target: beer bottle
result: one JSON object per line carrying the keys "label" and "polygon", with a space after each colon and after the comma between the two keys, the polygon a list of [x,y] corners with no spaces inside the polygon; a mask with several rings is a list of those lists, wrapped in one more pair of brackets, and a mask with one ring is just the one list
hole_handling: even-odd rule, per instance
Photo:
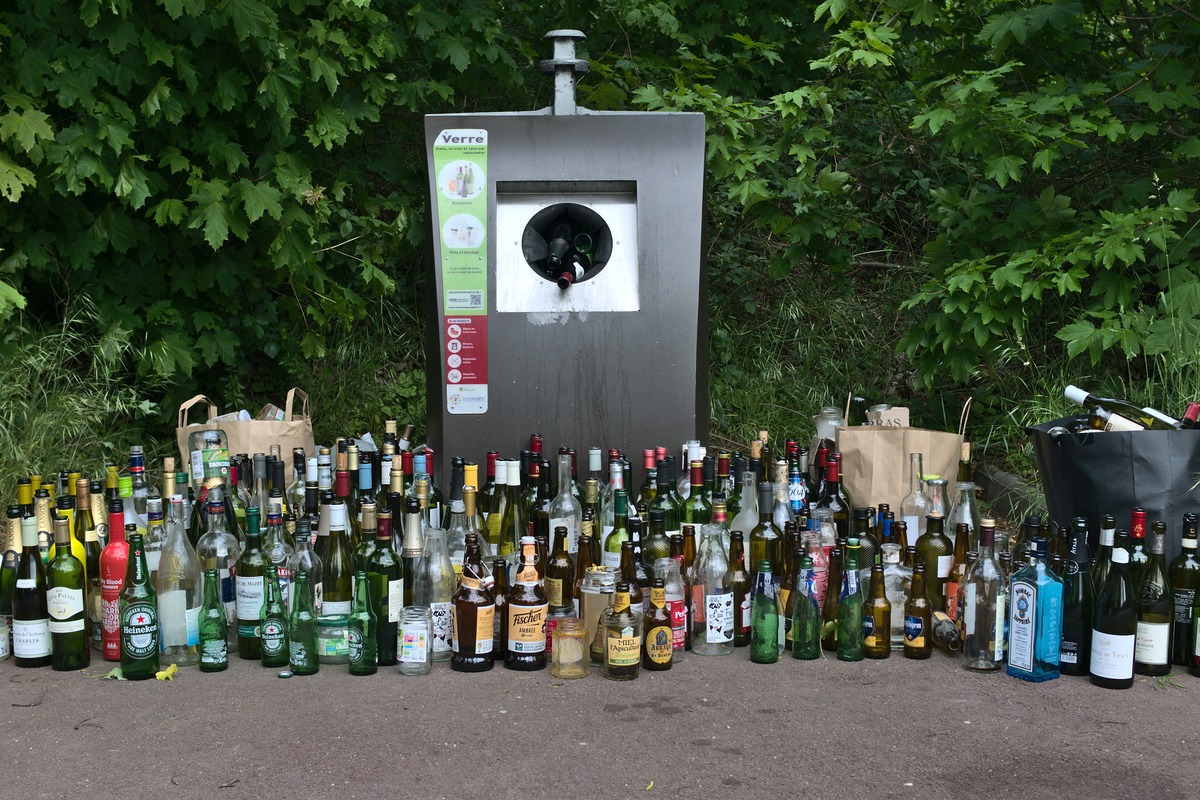
{"label": "beer bottle", "polygon": [[373,610],[367,573],[361,570],[353,573],[355,589],[352,609],[348,619],[347,628],[348,660],[350,674],[363,676],[377,673],[377,635],[376,624],[377,618]]}
{"label": "beer bottle", "polygon": [[657,577],[652,580],[650,592],[650,601],[643,617],[643,627],[644,633],[641,657],[643,667],[648,670],[655,671],[669,670],[672,666],[673,646],[674,637],[671,617],[666,608],[666,597],[665,582],[662,577]]}
{"label": "beer bottle", "polygon": [[604,670],[606,678],[613,680],[631,680],[637,678],[639,673],[642,632],[642,620],[633,614],[630,608],[630,585],[628,581],[622,581],[617,584],[613,606],[600,617],[605,634]]}
{"label": "beer bottle", "polygon": [[886,595],[883,564],[879,563],[872,566],[868,600],[863,618],[864,632],[864,654],[867,658],[878,659],[886,658],[890,655],[891,604]]}
{"label": "beer bottle", "polygon": [[[479,539],[476,533],[467,533],[465,539],[465,551],[461,581],[453,597],[453,624],[451,669],[464,672],[478,672],[490,670],[493,666],[494,622],[496,603],[491,591],[493,579],[485,570],[481,559]],[[557,530],[566,530],[560,526]]]}
{"label": "beer bottle", "polygon": [[353,590],[351,556],[351,550],[347,528],[347,505],[341,500],[335,500],[331,505],[329,513],[329,539],[328,550],[323,558],[322,601],[319,624],[321,635],[318,640],[318,657],[324,663],[345,663],[348,656],[346,633],[347,618],[352,609]]}
{"label": "beer bottle", "polygon": [[236,562],[235,573],[237,629],[237,643],[238,653],[241,658],[258,660],[262,658],[261,637],[261,613],[265,594],[264,581],[266,560],[262,550],[262,540],[259,528],[259,513],[256,506],[247,509],[246,524],[246,546]]}
{"label": "beer bottle", "polygon": [[84,565],[72,551],[70,526],[66,517],[57,517],[54,521],[55,554],[48,567],[46,601],[49,617],[48,627],[52,644],[52,668],[61,671],[80,669],[90,664],[90,652],[85,621],[84,597],[86,585]]}
{"label": "beer bottle", "polygon": [[915,659],[928,659],[932,652],[932,606],[928,598],[925,583],[925,562],[919,561],[914,566],[911,591],[905,607],[904,657]]}
{"label": "beer bottle", "polygon": [[733,530],[730,538],[729,561],[729,584],[733,593],[734,623],[734,646],[739,647],[748,646],[751,641],[752,619],[752,587],[749,574],[746,570],[744,559],[744,542],[742,532]]}
{"label": "beer bottle", "polygon": [[283,601],[277,566],[269,563],[265,567],[265,590],[264,601],[260,612],[261,646],[261,659],[263,667],[280,667],[287,666],[289,662],[288,623],[286,607]]}
{"label": "beer bottle", "polygon": [[619,580],[627,581],[630,585],[631,590],[630,595],[631,613],[640,619],[645,609],[645,596],[640,585],[637,580],[636,568],[637,562],[634,543],[630,541],[624,541],[621,547],[621,566]]}
{"label": "beer bottle", "polygon": [[289,665],[295,675],[314,675],[319,669],[317,642],[317,616],[314,606],[314,593],[309,572],[297,572],[294,577],[292,597],[292,608],[289,620]]}
{"label": "beer bottle", "polygon": [[539,580],[536,565],[536,544],[532,536],[523,536],[521,540],[521,562],[514,582],[508,594],[506,612],[507,647],[505,657],[505,666],[510,669],[527,671],[544,669],[546,665],[545,619],[548,607],[544,590]]}
{"label": "beer bottle", "polygon": [[199,667],[202,672],[217,672],[225,670],[228,665],[228,621],[221,595],[221,581],[218,568],[213,567],[203,570],[203,600],[198,622],[200,658]]}
{"label": "beer bottle", "polygon": [[568,531],[566,526],[559,525],[554,528],[554,546],[545,571],[545,588],[549,607],[553,610],[570,609],[574,607],[574,586],[571,561],[567,551],[567,539]]}
{"label": "beer bottle", "polygon": [[22,547],[12,590],[12,627],[14,662],[19,667],[38,667],[52,664],[52,647],[47,604],[47,583],[45,567],[41,560],[36,517],[28,515],[21,518],[21,541]]}
{"label": "beer bottle", "polygon": [[768,558],[761,558],[756,569],[753,595],[751,603],[751,630],[750,653],[751,661],[755,663],[776,663],[779,655],[779,617],[778,600],[773,580],[772,564]]}
{"label": "beer bottle", "polygon": [[398,627],[403,606],[404,584],[401,561],[391,546],[392,533],[391,528],[392,513],[387,510],[379,511],[376,535],[376,547],[367,558],[365,567],[372,598],[375,604],[377,639],[377,663],[382,666],[394,665],[398,663],[397,645]]}
{"label": "beer bottle", "polygon": [[797,659],[810,660],[818,658],[821,653],[821,612],[817,602],[814,583],[815,579],[812,558],[802,554],[796,580],[796,584],[792,594],[793,598],[791,614],[791,645],[793,657]]}
{"label": "beer bottle", "polygon": [[843,576],[844,540],[839,540],[836,546],[830,550],[828,558],[827,584],[821,608],[821,645],[823,650],[836,652],[837,648],[839,606]]}
{"label": "beer bottle", "polygon": [[507,569],[508,563],[504,557],[494,557],[491,569],[494,585],[492,591],[496,606],[494,618],[494,641],[492,653],[493,659],[503,658],[507,652],[507,608],[509,585]]}
{"label": "beer bottle", "polygon": [[847,661],[860,661],[864,655],[863,597],[860,584],[859,567],[859,556],[861,549],[858,538],[849,538],[847,544],[844,559],[844,567],[838,607],[837,659]]}
{"label": "beer bottle", "polygon": [[131,532],[128,537],[129,553],[126,576],[119,598],[120,640],[120,656],[122,675],[129,680],[143,680],[152,678],[159,669],[159,629],[157,613],[156,592],[150,578],[142,534]]}

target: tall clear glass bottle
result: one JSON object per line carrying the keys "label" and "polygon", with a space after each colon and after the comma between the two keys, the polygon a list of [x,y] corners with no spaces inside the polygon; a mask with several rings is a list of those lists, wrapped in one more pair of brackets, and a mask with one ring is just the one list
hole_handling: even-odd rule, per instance
{"label": "tall clear glass bottle", "polygon": [[582,528],[582,505],[574,493],[572,479],[572,455],[568,452],[558,454],[558,491],[551,502],[549,510],[549,524],[551,533],[560,526],[566,528],[566,540],[567,552],[574,558],[579,533]]}
{"label": "tall clear glass bottle", "polygon": [[166,537],[162,550],[157,573],[157,585],[162,655],[168,660],[181,666],[195,664],[199,662],[199,621],[202,602],[200,561],[186,534],[182,496],[177,494],[170,497],[166,525]]}
{"label": "tall clear glass bottle", "polygon": [[890,639],[892,652],[898,652],[904,650],[904,623],[905,607],[911,590],[912,570],[901,563],[901,548],[899,544],[887,543],[881,545],[884,573],[884,587],[887,598],[891,606]]}
{"label": "tall clear glass bottle", "polygon": [[995,671],[1002,666],[1005,654],[1005,635],[1007,608],[1007,584],[994,554],[995,522],[992,518],[983,518],[979,530],[979,545],[978,556],[967,572],[966,577],[960,589],[960,597],[963,664],[965,668],[977,671]]}
{"label": "tall clear glass bottle", "polygon": [[430,607],[433,623],[431,639],[432,657],[434,661],[448,661],[452,656],[453,595],[457,586],[456,578],[446,545],[446,531],[439,529],[429,529],[426,534],[424,553],[417,567],[417,574],[413,597],[414,605]]}
{"label": "tall clear glass bottle", "polygon": [[710,524],[703,527],[703,541],[694,566],[695,572],[694,585],[699,589],[697,601],[694,605],[693,624],[693,652],[699,655],[727,655],[733,652],[734,626],[735,613],[733,591],[728,579],[729,565],[720,537],[720,528]]}
{"label": "tall clear glass bottle", "polygon": [[924,491],[923,454],[919,453],[910,453],[909,493],[903,500],[901,506],[901,515],[907,526],[908,534],[911,540],[915,541],[926,532],[927,517],[931,509],[931,501]]}
{"label": "tall clear glass bottle", "polygon": [[[755,474],[748,470],[741,473],[740,507],[737,513],[729,522],[729,531],[741,531],[744,535],[748,535],[758,523],[760,517],[758,505],[758,496],[755,483]],[[728,555],[728,541],[725,546]]]}
{"label": "tall clear glass bottle", "polygon": [[947,518],[947,526],[954,530],[959,523],[968,525],[968,550],[977,550],[981,516],[975,494],[976,486],[972,481],[959,481],[954,484],[954,493]]}

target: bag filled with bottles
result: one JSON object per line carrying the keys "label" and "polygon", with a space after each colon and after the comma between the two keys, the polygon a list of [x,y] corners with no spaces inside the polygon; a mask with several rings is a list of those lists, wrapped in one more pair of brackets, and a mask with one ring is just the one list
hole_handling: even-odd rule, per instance
{"label": "bag filled with bottles", "polygon": [[[204,428],[224,430],[228,438],[228,450],[230,454],[268,452],[270,445],[279,444],[283,453],[291,452],[295,448],[303,448],[308,454],[316,451],[307,393],[298,388],[293,388],[288,393],[282,413],[272,405],[265,406],[258,419],[251,419],[247,412],[219,415],[216,404],[204,395],[197,395],[186,401],[179,408],[176,432],[178,446],[184,463],[189,463],[189,435]],[[189,424],[189,411],[200,403],[207,406],[207,419],[202,423]],[[301,403],[299,413],[294,412],[294,402],[298,397]]]}

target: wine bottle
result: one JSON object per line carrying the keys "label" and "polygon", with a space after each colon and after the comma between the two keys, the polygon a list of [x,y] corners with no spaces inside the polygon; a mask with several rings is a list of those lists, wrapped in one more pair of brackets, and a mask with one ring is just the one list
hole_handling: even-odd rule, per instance
{"label": "wine bottle", "polygon": [[21,534],[22,548],[12,591],[12,627],[14,660],[17,667],[37,667],[50,665],[52,661],[52,643],[50,627],[50,615],[47,604],[47,582],[46,571],[41,559],[36,517],[26,516],[21,519]]}
{"label": "wine bottle", "polygon": [[1093,616],[1092,637],[1089,663],[1090,679],[1093,684],[1114,689],[1127,689],[1133,685],[1135,643],[1138,624],[1133,585],[1128,573],[1129,553],[1129,538],[1124,531],[1119,531],[1113,545],[1111,567],[1097,596]]}
{"label": "wine bottle", "polygon": [[934,611],[946,611],[945,585],[954,563],[954,547],[950,540],[944,533],[944,519],[940,514],[932,513],[925,520],[925,532],[917,539],[916,544],[919,560],[925,567],[925,584],[927,597]]}
{"label": "wine bottle", "polygon": [[[994,671],[1002,665],[1006,648],[1005,639],[1008,591],[1007,581],[994,555],[995,519],[982,518],[980,528],[980,541],[978,558],[968,570],[960,591],[961,626],[963,639],[962,648],[965,668],[978,671]],[[1092,622],[1088,619],[1089,629]]]}
{"label": "wine bottle", "polygon": [[1183,520],[1181,553],[1170,563],[1168,575],[1173,597],[1174,615],[1172,638],[1172,663],[1187,666],[1191,665],[1191,633],[1193,625],[1193,608],[1200,585],[1200,564],[1197,560],[1197,514],[1185,513]]}
{"label": "wine bottle", "polygon": [[1101,518],[1099,544],[1092,566],[1093,595],[1098,597],[1099,591],[1107,577],[1111,562],[1111,556],[1116,533],[1116,526],[1115,517],[1110,514],[1105,514]]}
{"label": "wine bottle", "polygon": [[1139,674],[1154,676],[1165,675],[1170,672],[1171,636],[1174,618],[1172,593],[1169,586],[1164,557],[1165,535],[1165,525],[1157,521],[1152,527],[1148,564],[1136,589],[1136,602],[1137,624],[1134,658],[1134,671]]}
{"label": "wine bottle", "polygon": [[244,659],[260,660],[262,656],[261,612],[265,593],[264,585],[266,560],[262,551],[262,540],[258,522],[258,508],[253,506],[247,510],[246,546],[238,558],[235,569],[237,636],[237,645],[239,656]]}
{"label": "wine bottle", "polygon": [[1155,409],[1148,407],[1140,407],[1127,400],[1116,398],[1104,398],[1089,393],[1073,385],[1068,385],[1064,391],[1064,397],[1094,412],[1098,408],[1102,408],[1109,413],[1141,425],[1144,429],[1161,430],[1174,430],[1180,427],[1179,421]]}
{"label": "wine bottle", "polygon": [[1062,631],[1059,658],[1062,675],[1089,675],[1088,662],[1091,650],[1091,635],[1094,602],[1093,583],[1090,573],[1087,541],[1088,533],[1087,519],[1077,516],[1072,523],[1069,551],[1064,578]]}

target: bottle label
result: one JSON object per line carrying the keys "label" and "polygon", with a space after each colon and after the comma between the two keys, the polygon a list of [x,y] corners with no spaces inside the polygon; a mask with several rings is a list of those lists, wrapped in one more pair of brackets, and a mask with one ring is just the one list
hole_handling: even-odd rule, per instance
{"label": "bottle label", "polygon": [[[964,596],[964,605],[961,611],[963,618],[963,624],[964,636],[974,635],[975,631],[976,607],[977,600],[976,585],[972,583],[966,585]],[[998,606],[997,618],[1001,618],[1002,615]],[[998,596],[998,601],[1003,602]]]}
{"label": "bottle label", "polygon": [[1037,586],[1031,583],[1014,581],[1012,585],[1012,606],[1010,620],[1010,639],[1008,661],[1010,667],[1022,671],[1033,672],[1034,648],[1036,638]]}
{"label": "bottle label", "polygon": [[619,667],[632,666],[640,663],[641,637],[634,634],[634,630],[631,626],[620,629],[610,630],[606,638],[607,646],[606,665],[613,667]]}
{"label": "bottle label", "polygon": [[311,656],[304,642],[295,640],[289,641],[289,663],[292,668],[311,666]]}
{"label": "bottle label", "polygon": [[1065,636],[1060,639],[1059,660],[1061,664],[1078,664],[1078,655],[1079,643],[1074,637],[1069,638]]}
{"label": "bottle label", "polygon": [[14,655],[19,658],[41,658],[51,654],[51,642],[49,626],[49,619],[25,620],[12,619],[13,651]]}
{"label": "bottle label", "polygon": [[105,656],[110,660],[119,660],[120,652],[120,615],[119,602],[116,598],[111,600],[101,597],[101,616],[102,638]]}
{"label": "bottle label", "polygon": [[873,647],[877,645],[875,634],[875,626],[873,617],[869,613],[864,615],[863,624],[864,646],[869,647]]}
{"label": "bottle label", "polygon": [[272,617],[264,620],[261,628],[262,656],[277,656],[283,654],[287,645],[286,629],[282,619]]}
{"label": "bottle label", "polygon": [[137,601],[126,604],[121,614],[121,646],[122,654],[137,659],[149,657],[157,652],[159,629],[155,604],[151,602]]}
{"label": "bottle label", "polygon": [[619,570],[620,566],[621,556],[620,552],[611,552],[605,551],[602,556],[602,565],[613,570]]}
{"label": "bottle label", "polygon": [[1173,589],[1174,613],[1174,619],[1175,623],[1185,625],[1190,625],[1192,620],[1192,613],[1196,592],[1191,589]]}
{"label": "bottle label", "polygon": [[904,627],[905,643],[912,647],[921,648],[925,647],[925,627],[923,618],[918,615],[906,615],[904,619]]}
{"label": "bottle label", "polygon": [[752,624],[752,598],[749,592],[743,598],[740,605],[740,626],[744,629],[749,629]]}
{"label": "bottle label", "polygon": [[945,585],[945,604],[947,616],[952,620],[958,621],[958,597],[960,584],[952,581],[948,581]]}
{"label": "bottle label", "polygon": [[671,617],[673,641],[673,650],[682,651],[686,646],[687,623],[687,609],[684,600],[667,600],[667,610]]}
{"label": "bottle label", "polygon": [[997,662],[1003,661],[1005,656],[1008,628],[1008,618],[1006,614],[1006,595],[1002,590],[997,592],[995,622],[993,628],[993,648]]}
{"label": "bottle label", "polygon": [[563,583],[562,579],[547,577],[544,582],[549,607],[562,607]]}
{"label": "bottle label", "polygon": [[712,644],[730,642],[733,638],[733,593],[705,595],[706,630],[706,642]]}
{"label": "bottle label", "polygon": [[186,610],[185,615],[186,643],[188,647],[196,646],[199,642],[199,619],[202,608],[197,606]]}
{"label": "bottle label", "polygon": [[666,626],[658,626],[651,629],[645,636],[645,642],[646,652],[651,661],[658,664],[665,664],[670,662],[674,648],[673,643],[674,634],[673,629]]}
{"label": "bottle label", "polygon": [[223,637],[216,639],[206,639],[201,643],[200,662],[204,664],[216,665],[227,664],[228,660],[228,648],[226,639]]}
{"label": "bottle label", "polygon": [[159,622],[162,633],[162,643],[163,647],[185,645],[187,641],[187,623],[186,592],[182,590],[173,590],[160,593],[157,598],[159,614]]}
{"label": "bottle label", "polygon": [[828,567],[814,567],[812,575],[810,592],[815,599],[818,606],[822,604],[828,585]]}
{"label": "bottle label", "polygon": [[507,607],[508,637],[507,645],[509,652],[520,654],[544,652],[546,647],[545,636],[545,621],[548,605],[528,606],[509,603]]}
{"label": "bottle label", "polygon": [[362,630],[356,626],[352,625],[348,627],[347,634],[348,662],[354,664],[361,664],[364,660],[364,643]]}
{"label": "bottle label", "polygon": [[493,650],[494,639],[491,633],[494,629],[494,625],[496,606],[492,604],[484,606],[477,606],[475,653],[477,655],[490,654]]}
{"label": "bottle label", "polygon": [[1136,631],[1135,654],[1135,662],[1153,665],[1166,665],[1169,660],[1170,623],[1154,623],[1138,621]]}
{"label": "bottle label", "polygon": [[435,654],[452,652],[452,602],[431,602],[430,606],[433,623],[432,650]]}
{"label": "bottle label", "polygon": [[[53,587],[48,590],[46,596],[48,610],[51,621],[51,632],[72,632],[83,630],[83,617],[74,622],[68,622],[73,617],[84,614],[84,595],[82,589],[74,589],[66,587]],[[61,626],[56,629],[55,624]]]}
{"label": "bottle label", "polygon": [[387,612],[387,623],[397,623],[401,620],[403,605],[404,583],[403,578],[388,581]]}
{"label": "bottle label", "polygon": [[352,602],[348,600],[346,601],[326,601],[323,606],[323,613],[319,616],[326,617],[347,617],[351,612]]}
{"label": "bottle label", "polygon": [[1106,633],[1093,629],[1090,653],[1090,673],[1098,677],[1120,680],[1132,679],[1134,666],[1135,635],[1117,635]]}
{"label": "bottle label", "polygon": [[245,577],[238,574],[236,578],[236,611],[237,619],[248,621],[259,621],[264,598],[264,580],[262,576]]}
{"label": "bottle label", "polygon": [[953,555],[937,556],[937,575],[938,579],[945,579],[949,576],[953,566],[954,560]]}
{"label": "bottle label", "polygon": [[406,625],[401,632],[400,663],[425,663],[429,657],[429,632],[426,626],[420,623]]}

